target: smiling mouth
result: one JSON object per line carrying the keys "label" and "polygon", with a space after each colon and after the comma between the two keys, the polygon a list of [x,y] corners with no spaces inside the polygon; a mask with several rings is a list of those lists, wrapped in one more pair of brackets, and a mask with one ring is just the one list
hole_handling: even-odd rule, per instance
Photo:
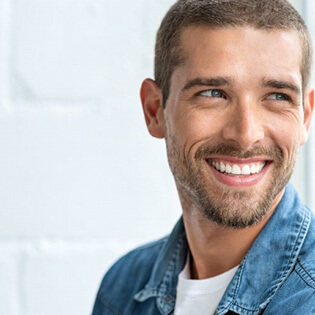
{"label": "smiling mouth", "polygon": [[217,159],[207,159],[208,164],[217,171],[223,174],[229,175],[232,176],[246,176],[260,174],[267,165],[270,164],[270,161],[260,161],[249,163],[234,163],[221,160]]}

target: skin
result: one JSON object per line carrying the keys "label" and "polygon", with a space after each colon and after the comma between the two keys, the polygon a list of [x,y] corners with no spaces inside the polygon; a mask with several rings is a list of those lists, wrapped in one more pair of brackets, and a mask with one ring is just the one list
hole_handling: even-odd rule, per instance
{"label": "skin", "polygon": [[[192,278],[203,279],[218,275],[240,264],[245,255],[281,200],[285,185],[291,176],[299,147],[307,141],[314,104],[314,90],[310,88],[302,92],[301,60],[302,52],[300,39],[295,31],[275,30],[271,31],[259,30],[247,27],[212,29],[200,26],[192,26],[184,30],[181,37],[181,46],[185,59],[184,63],[175,70],[171,78],[170,93],[164,110],[162,102],[162,92],[153,80],[147,78],[143,83],[141,89],[141,98],[147,126],[151,136],[166,139],[168,158],[182,205],[184,222],[191,254],[191,270]],[[212,160],[244,166],[249,163],[266,163],[262,173],[256,176],[221,174],[210,165]]]}

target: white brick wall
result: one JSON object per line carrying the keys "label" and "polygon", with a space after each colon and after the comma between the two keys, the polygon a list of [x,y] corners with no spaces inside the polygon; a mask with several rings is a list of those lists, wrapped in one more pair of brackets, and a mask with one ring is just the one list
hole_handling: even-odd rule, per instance
{"label": "white brick wall", "polygon": [[19,265],[20,261],[18,256],[20,251],[22,252],[24,248],[16,248],[17,246],[16,242],[1,242],[0,247],[1,252],[0,263],[0,314],[6,314],[15,315],[20,314],[20,295],[18,277],[19,271],[18,273]]}
{"label": "white brick wall", "polygon": [[[0,252],[0,314],[13,315],[81,315],[90,313],[101,277],[115,259],[130,248],[168,233],[180,214],[180,208],[175,188],[167,166],[164,142],[149,138],[143,121],[138,93],[142,79],[152,75],[154,37],[161,18],[174,0],[139,0],[135,1],[115,0],[0,0]],[[295,180],[303,195],[304,175],[304,163],[299,163],[300,171]]]}

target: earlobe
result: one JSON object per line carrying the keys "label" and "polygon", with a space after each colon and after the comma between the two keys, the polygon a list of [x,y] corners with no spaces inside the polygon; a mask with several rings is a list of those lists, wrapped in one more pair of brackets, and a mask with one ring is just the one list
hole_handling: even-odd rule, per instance
{"label": "earlobe", "polygon": [[314,88],[309,88],[306,92],[304,98],[304,114],[303,129],[303,133],[300,144],[303,145],[307,140],[311,124],[312,117],[314,109],[314,96],[315,98],[314,92]]}
{"label": "earlobe", "polygon": [[149,132],[153,137],[160,138],[164,138],[164,113],[162,99],[162,94],[160,89],[157,85],[156,82],[151,79],[147,79],[143,81],[141,88],[140,94],[144,116],[145,116],[145,121]]}

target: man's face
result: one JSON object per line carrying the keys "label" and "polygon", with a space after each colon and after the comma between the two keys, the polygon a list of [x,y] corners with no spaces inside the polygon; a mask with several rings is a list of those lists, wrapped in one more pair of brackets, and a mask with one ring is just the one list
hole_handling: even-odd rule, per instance
{"label": "man's face", "polygon": [[295,32],[258,30],[250,28],[225,28],[214,30],[204,27],[190,27],[183,31],[181,39],[181,50],[186,61],[174,71],[171,79],[170,94],[163,112],[163,120],[169,163],[179,191],[196,204],[209,219],[223,226],[242,228],[259,222],[282,192],[293,171],[298,149],[306,141],[308,122],[311,114],[309,102],[310,96],[305,95],[307,109],[303,115],[302,79],[300,69],[302,54],[299,36]]}

